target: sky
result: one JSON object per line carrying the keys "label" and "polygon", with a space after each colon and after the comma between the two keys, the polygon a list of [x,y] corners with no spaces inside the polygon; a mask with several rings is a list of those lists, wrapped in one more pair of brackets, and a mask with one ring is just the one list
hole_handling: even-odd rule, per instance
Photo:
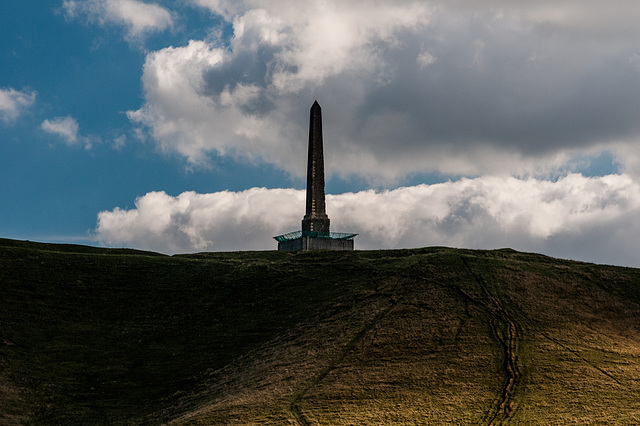
{"label": "sky", "polygon": [[144,249],[168,253],[276,249],[274,236],[299,229],[304,210],[309,109],[316,99],[323,109],[327,209],[333,232],[357,232],[356,249],[377,249],[444,246],[480,249],[510,248],[583,261],[640,267],[640,12],[638,1],[554,0],[518,1],[474,0],[393,1],[196,0],[4,0],[0,18],[0,237]]}

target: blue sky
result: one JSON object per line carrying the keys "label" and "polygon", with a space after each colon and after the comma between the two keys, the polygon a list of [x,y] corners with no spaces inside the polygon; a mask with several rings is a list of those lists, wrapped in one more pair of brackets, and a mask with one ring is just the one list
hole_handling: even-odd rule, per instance
{"label": "blue sky", "polygon": [[[200,191],[237,190],[259,185],[278,186],[287,181],[286,175],[268,166],[249,166],[221,158],[216,160],[214,168],[188,168],[183,159],[162,154],[136,140],[125,112],[139,107],[143,98],[141,83],[142,67],[149,48],[185,44],[189,38],[203,35],[210,26],[218,25],[220,21],[209,13],[192,7],[181,7],[182,29],[151,35],[141,44],[129,43],[123,39],[123,29],[117,25],[98,26],[72,20],[65,16],[61,1],[10,1],[4,3],[0,30],[1,46],[0,87],[37,93],[34,105],[15,121],[0,124],[2,138],[0,178],[3,202],[0,206],[0,234],[4,237],[50,241],[68,241],[91,242],[91,232],[95,228],[97,212],[119,206],[132,206],[136,196],[159,189],[176,195],[186,190]],[[80,135],[96,139],[90,150],[80,146],[67,146],[57,136],[44,132],[40,127],[42,120],[69,116],[78,120]],[[123,135],[126,139],[122,147],[116,147],[114,141]]]}
{"label": "blue sky", "polygon": [[325,2],[192,0],[172,1],[102,0],[10,1],[3,3],[0,26],[0,237],[132,247],[172,253],[207,250],[274,249],[273,235],[297,229],[302,217],[308,110],[316,98],[323,107],[329,217],[334,231],[359,232],[357,247],[370,249],[438,245],[478,248],[510,247],[580,260],[640,266],[640,228],[636,224],[640,206],[640,48],[637,25],[640,6],[623,0],[610,10],[597,1],[516,2],[500,5],[490,1],[383,1]]}

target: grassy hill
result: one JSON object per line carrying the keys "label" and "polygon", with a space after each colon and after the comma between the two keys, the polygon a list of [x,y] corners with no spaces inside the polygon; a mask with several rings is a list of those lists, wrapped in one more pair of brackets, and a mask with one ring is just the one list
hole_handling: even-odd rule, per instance
{"label": "grassy hill", "polygon": [[419,424],[640,423],[640,270],[559,260],[510,250],[472,251],[437,247],[413,250],[290,253],[276,252],[209,253],[171,257],[148,252],[33,243],[0,239],[0,424],[252,424]]}

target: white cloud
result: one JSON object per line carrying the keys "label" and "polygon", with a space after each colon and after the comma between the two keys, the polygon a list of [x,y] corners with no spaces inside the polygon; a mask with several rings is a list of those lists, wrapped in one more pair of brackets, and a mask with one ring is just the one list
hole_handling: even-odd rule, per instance
{"label": "white cloud", "polygon": [[113,146],[112,144],[113,149],[119,151],[123,149],[123,148],[126,144],[127,139],[126,135],[119,135],[113,139]]}
{"label": "white cloud", "polygon": [[94,144],[100,141],[98,137],[94,136],[83,136],[79,135],[79,125],[76,119],[70,116],[64,117],[56,117],[50,120],[46,119],[42,122],[41,129],[46,132],[62,139],[67,146],[74,146],[83,145],[86,150],[91,149]]}
{"label": "white cloud", "polygon": [[53,134],[63,139],[67,145],[74,145],[79,142],[78,135],[79,126],[77,120],[72,117],[69,116],[65,117],[57,117],[50,120],[46,118],[41,125],[41,127],[45,132]]}
{"label": "white cloud", "polygon": [[245,7],[242,1],[238,0],[191,0],[192,4],[199,6],[209,9],[213,13],[222,16],[228,20],[232,18],[241,9]]}
{"label": "white cloud", "polygon": [[296,206],[304,204],[304,193],[295,190],[254,188],[240,192],[231,192],[227,191],[210,194],[198,194],[194,192],[185,192],[176,197],[170,196],[163,192],[152,192],[136,199],[135,209],[123,210],[118,208],[98,213],[97,239],[111,245],[127,245],[150,248],[163,252],[171,253],[212,249],[231,250],[247,250],[273,247],[269,242],[273,232],[284,232],[291,223],[299,222]]}
{"label": "white cloud", "polygon": [[[374,190],[327,196],[327,212],[335,232],[357,232],[356,247],[362,249],[417,247],[439,245],[488,249],[506,247],[590,261],[640,266],[640,253],[636,250],[640,229],[636,219],[640,213],[640,186],[626,175],[615,175],[593,178],[572,174],[555,181],[528,179],[485,177],[431,185],[421,185],[380,192]],[[277,246],[272,236],[298,229],[304,212],[304,190],[254,188],[240,192],[224,192],[205,194],[186,192],[174,197],[162,192],[153,192],[137,198],[134,209],[99,212],[95,238],[109,245],[122,245],[170,253],[201,251],[273,249]]]}
{"label": "white cloud", "polygon": [[[266,2],[255,8],[241,9],[229,18],[235,30],[228,49],[217,48],[219,44],[192,40],[188,46],[162,49],[149,55],[145,64],[143,79],[146,102],[141,109],[128,113],[131,120],[147,127],[162,151],[185,155],[192,163],[203,164],[211,153],[246,158],[274,163],[292,173],[302,175],[303,170],[294,159],[304,157],[307,110],[313,101],[311,91],[319,91],[331,79],[348,73],[348,87],[342,96],[348,97],[361,86],[354,78],[385,80],[386,64],[372,46],[379,45],[380,52],[398,45],[397,32],[414,30],[429,20],[430,10],[419,2],[391,6],[383,2],[374,7],[365,7],[361,2],[349,3],[331,1],[311,4],[295,2]],[[219,2],[200,1],[217,12],[228,7]],[[353,148],[351,158],[362,150]],[[353,100],[343,105],[352,108]],[[354,100],[361,101],[362,92]]]}
{"label": "white cloud", "polygon": [[427,51],[423,51],[418,55],[417,59],[416,59],[421,68],[427,67],[428,66],[436,61],[436,58],[431,54]]}
{"label": "white cloud", "polygon": [[25,90],[19,91],[12,88],[5,89],[0,89],[0,120],[6,123],[13,122],[31,106],[35,101],[37,93],[38,92]]}
{"label": "white cloud", "polygon": [[154,3],[147,3],[137,0],[64,0],[62,6],[67,17],[72,19],[83,15],[91,22],[97,22],[101,25],[110,24],[121,25],[127,27],[127,38],[132,41],[145,36],[150,33],[162,31],[173,27],[173,17],[168,10]]}
{"label": "white cloud", "polygon": [[210,9],[234,26],[230,39],[191,41],[187,46],[166,48],[148,55],[143,76],[145,104],[129,114],[130,119],[147,131],[163,152],[184,156],[193,164],[205,165],[218,154],[274,164],[292,174],[303,177],[307,129],[308,109],[316,98],[324,108],[327,174],[359,175],[378,183],[392,182],[409,174],[438,171],[448,175],[512,174],[542,176],[571,168],[570,159],[605,151],[618,152],[623,143],[640,153],[636,142],[640,136],[640,72],[636,62],[638,26],[627,25],[640,16],[640,7],[625,0],[620,8],[609,8],[605,13],[612,21],[601,20],[599,2],[497,2],[493,0],[440,2],[360,0],[349,2],[334,0],[308,3],[289,0],[190,0],[193,4]]}

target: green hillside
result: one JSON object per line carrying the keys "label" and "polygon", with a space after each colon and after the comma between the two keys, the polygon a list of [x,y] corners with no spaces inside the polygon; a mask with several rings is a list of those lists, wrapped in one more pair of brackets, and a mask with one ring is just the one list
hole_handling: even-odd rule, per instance
{"label": "green hillside", "polygon": [[277,251],[197,254],[171,257],[142,251],[33,243],[0,239],[0,424],[304,424],[493,424],[640,423],[640,270],[566,261],[508,250],[474,251],[438,247],[412,250],[286,253]]}

